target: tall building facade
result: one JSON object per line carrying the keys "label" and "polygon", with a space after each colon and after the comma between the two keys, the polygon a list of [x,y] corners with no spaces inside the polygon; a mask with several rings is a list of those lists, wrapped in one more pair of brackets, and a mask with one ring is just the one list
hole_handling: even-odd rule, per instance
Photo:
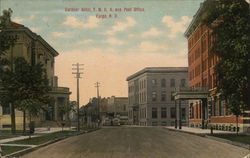
{"label": "tall building facade", "polygon": [[[215,70],[215,66],[219,61],[219,57],[210,49],[216,39],[212,34],[212,29],[208,25],[201,23],[201,18],[204,12],[203,11],[204,5],[202,2],[198,10],[185,33],[185,35],[188,41],[188,65],[189,81],[188,85],[193,88],[198,87],[207,88],[208,95],[206,104],[199,100],[189,100],[190,114],[189,125],[192,127],[202,127],[202,121],[206,122],[205,123],[205,127],[212,126],[216,129],[221,130],[225,130],[236,131],[236,116],[228,111],[226,105],[226,101],[217,90],[217,76]],[[249,123],[244,123],[244,119],[242,115],[239,118],[239,128],[238,130],[242,132],[248,130],[246,129],[250,127]],[[216,21],[209,25],[216,25],[219,23]]]}
{"label": "tall building facade", "polygon": [[[42,111],[38,118],[34,118],[38,125],[42,125],[46,121],[58,121],[65,120],[69,117],[61,114],[60,113],[58,107],[61,106],[67,106],[69,101],[69,96],[71,93],[67,87],[58,87],[58,79],[55,75],[55,57],[60,54],[40,36],[33,32],[28,28],[23,25],[15,23],[10,20],[10,26],[5,30],[12,36],[16,38],[15,44],[9,49],[4,57],[10,58],[20,57],[24,57],[29,63],[34,64],[41,62],[46,70],[47,77],[49,80],[49,84],[52,88],[50,92],[49,91],[49,96],[54,99],[54,103],[49,106],[47,111]],[[10,113],[10,106],[0,106],[0,128],[11,128]],[[17,129],[22,128],[23,118],[23,112],[16,110],[16,125]],[[26,121],[29,122],[29,120]]]}
{"label": "tall building facade", "polygon": [[185,67],[148,67],[132,75],[127,78],[128,84],[128,92],[129,104],[128,108],[129,124],[133,125],[150,126],[175,126],[175,119],[179,117],[179,113],[181,116],[182,124],[184,125],[188,123],[188,106],[187,102],[183,102],[181,109],[176,109],[175,100],[172,94],[179,88],[187,86],[188,76],[188,69]]}

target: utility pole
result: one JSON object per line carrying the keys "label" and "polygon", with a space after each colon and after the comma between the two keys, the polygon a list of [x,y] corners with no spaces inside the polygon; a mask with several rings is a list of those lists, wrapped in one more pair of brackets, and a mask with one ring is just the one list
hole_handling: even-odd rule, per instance
{"label": "utility pole", "polygon": [[98,125],[99,127],[100,118],[100,114],[99,109],[100,111],[100,107],[99,103],[100,105],[99,100],[100,96],[99,95],[99,91],[100,83],[98,81],[95,83],[95,87],[97,88],[97,108],[98,112],[97,110],[98,118]]}
{"label": "utility pole", "polygon": [[79,67],[85,65],[83,64],[75,63],[77,64],[73,64],[71,65],[75,68],[72,68],[72,70],[76,70],[76,72],[73,72],[71,73],[76,75],[75,77],[77,80],[77,130],[80,131],[80,125],[79,110],[79,80],[81,77],[80,75],[84,73],[79,71],[84,69]]}

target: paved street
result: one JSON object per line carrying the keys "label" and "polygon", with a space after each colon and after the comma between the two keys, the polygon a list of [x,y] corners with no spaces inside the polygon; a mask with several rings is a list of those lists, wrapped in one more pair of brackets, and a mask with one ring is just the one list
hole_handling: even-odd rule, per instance
{"label": "paved street", "polygon": [[24,158],[241,158],[247,155],[249,151],[245,149],[231,145],[219,142],[205,138],[197,136],[179,132],[170,131],[165,128],[159,127],[105,127],[103,129],[93,132],[69,138],[64,140],[39,149],[24,156]]}

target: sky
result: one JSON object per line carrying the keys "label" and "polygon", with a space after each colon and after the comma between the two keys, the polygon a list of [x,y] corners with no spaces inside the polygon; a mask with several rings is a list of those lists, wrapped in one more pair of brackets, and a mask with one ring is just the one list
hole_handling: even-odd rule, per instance
{"label": "sky", "polygon": [[80,105],[86,104],[90,98],[96,96],[95,82],[100,82],[100,93],[101,97],[108,97],[112,96],[123,97],[127,97],[128,89],[126,78],[140,70],[146,67],[180,67],[187,66],[187,40],[184,36],[184,33],[203,0],[1,0],[1,10],[10,8],[13,10],[12,21],[22,24],[29,28],[34,32],[38,34],[50,44],[60,54],[56,58],[55,73],[59,78],[59,86],[68,87],[72,93],[70,99],[76,101],[76,80],[72,72],[72,64],[78,63],[83,64],[84,69],[80,81]]}

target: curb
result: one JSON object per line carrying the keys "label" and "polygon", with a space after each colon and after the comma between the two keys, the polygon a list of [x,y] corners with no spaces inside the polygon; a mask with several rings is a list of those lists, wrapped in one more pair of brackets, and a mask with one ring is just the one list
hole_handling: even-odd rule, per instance
{"label": "curb", "polygon": [[212,136],[206,135],[205,136],[205,137],[210,139],[225,143],[240,147],[250,150],[250,145],[237,142],[225,139]]}
{"label": "curb", "polygon": [[185,133],[198,136],[204,137],[208,134],[196,133],[195,133],[187,131],[180,130],[176,129],[178,130],[174,129],[164,128],[171,131],[179,132],[184,133]]}
{"label": "curb", "polygon": [[15,157],[17,158],[31,152],[36,150],[42,147],[52,144],[65,139],[67,138],[76,136],[81,135],[87,133],[93,132],[100,129],[100,128],[96,129],[92,129],[87,131],[83,131],[75,134],[64,136],[60,138],[55,139],[42,144],[38,145],[35,147],[33,147],[21,150],[7,155],[4,155],[5,158],[15,158]]}
{"label": "curb", "polygon": [[210,136],[207,134],[202,134],[194,133],[186,131],[184,131],[173,129],[166,128],[167,130],[179,132],[190,134],[198,136],[207,138],[213,140],[220,142],[225,143],[236,146],[244,148],[250,150],[250,145],[237,142],[225,139],[212,136]]}

